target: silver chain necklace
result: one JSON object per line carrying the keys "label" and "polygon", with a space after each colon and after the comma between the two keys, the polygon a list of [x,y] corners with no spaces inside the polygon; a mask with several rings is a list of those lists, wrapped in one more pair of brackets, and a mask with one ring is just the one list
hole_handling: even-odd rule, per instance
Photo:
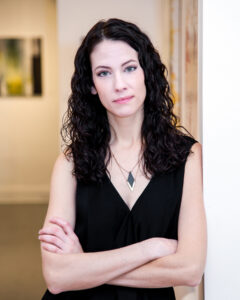
{"label": "silver chain necklace", "polygon": [[[139,158],[137,162],[134,166],[130,171],[127,170],[121,166],[112,152],[111,150],[111,153],[122,174],[127,183],[128,186],[131,191],[135,190],[134,189],[135,184],[137,175],[139,168],[139,162],[141,161],[141,157]],[[134,179],[132,171],[134,170],[137,165],[138,165],[137,171],[135,177]],[[128,176],[127,179],[123,172],[123,169],[127,174],[128,172]]]}

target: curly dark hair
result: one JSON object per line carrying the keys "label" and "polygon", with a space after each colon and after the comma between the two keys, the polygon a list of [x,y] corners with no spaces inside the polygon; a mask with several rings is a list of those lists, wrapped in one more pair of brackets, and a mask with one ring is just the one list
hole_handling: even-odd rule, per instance
{"label": "curly dark hair", "polygon": [[111,152],[109,147],[110,135],[110,129],[106,110],[99,99],[98,95],[92,95],[91,90],[93,84],[90,60],[90,55],[96,45],[104,40],[119,40],[125,42],[138,52],[139,62],[144,72],[146,89],[146,97],[144,103],[144,116],[141,131],[142,145],[144,145],[143,154],[143,165],[145,174],[167,173],[173,170],[185,161],[190,151],[190,147],[193,141],[192,137],[188,131],[184,128],[188,134],[182,132],[177,124],[179,123],[179,119],[173,112],[173,102],[168,82],[165,75],[167,71],[165,66],[161,61],[160,57],[157,51],[153,46],[147,35],[140,30],[136,25],[116,18],[113,18],[106,21],[102,20],[95,24],[84,38],[76,54],[74,63],[75,69],[71,82],[72,93],[69,98],[68,103],[68,108],[64,116],[63,123],[61,130],[61,135],[65,144],[64,153],[68,160],[71,156],[74,162],[73,176],[85,183],[96,182],[101,182],[106,174],[107,170],[107,166],[111,157]]}

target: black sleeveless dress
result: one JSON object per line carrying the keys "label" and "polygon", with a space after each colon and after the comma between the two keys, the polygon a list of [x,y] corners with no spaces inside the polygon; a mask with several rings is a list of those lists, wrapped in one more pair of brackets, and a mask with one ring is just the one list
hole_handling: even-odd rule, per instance
{"label": "black sleeveless dress", "polygon": [[[128,207],[115,188],[106,173],[103,184],[92,184],[84,185],[77,181],[76,202],[76,220],[75,231],[82,245],[84,252],[93,252],[110,250],[129,245],[153,237],[162,237],[172,239],[178,239],[178,220],[182,194],[185,162],[175,170],[167,174],[159,174],[153,175],[147,186],[137,200],[131,210]],[[135,288],[105,284],[94,288],[84,290],[64,292],[56,295],[53,295],[47,290],[42,300],[56,299],[67,300],[72,300],[74,299],[83,300],[174,300],[175,297],[173,288]],[[197,141],[189,138],[191,142],[190,146]]]}

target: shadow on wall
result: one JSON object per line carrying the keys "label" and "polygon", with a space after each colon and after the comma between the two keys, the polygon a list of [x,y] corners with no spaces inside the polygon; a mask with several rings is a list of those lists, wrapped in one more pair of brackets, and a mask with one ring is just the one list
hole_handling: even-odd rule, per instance
{"label": "shadow on wall", "polygon": [[188,288],[180,286],[174,288],[176,297],[176,299],[185,300],[202,300],[203,298],[203,289],[202,287],[203,283],[203,279],[199,287],[198,288],[192,287],[188,287]]}

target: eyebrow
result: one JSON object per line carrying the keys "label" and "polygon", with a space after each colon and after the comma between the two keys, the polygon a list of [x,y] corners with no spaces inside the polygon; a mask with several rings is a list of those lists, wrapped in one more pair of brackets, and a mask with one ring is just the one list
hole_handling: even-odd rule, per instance
{"label": "eyebrow", "polygon": [[[121,66],[123,66],[131,62],[138,62],[136,60],[132,59],[131,59],[127,61],[122,64]],[[95,68],[95,72],[98,68],[111,69],[109,66],[106,66],[100,65],[102,66],[98,66]]]}

